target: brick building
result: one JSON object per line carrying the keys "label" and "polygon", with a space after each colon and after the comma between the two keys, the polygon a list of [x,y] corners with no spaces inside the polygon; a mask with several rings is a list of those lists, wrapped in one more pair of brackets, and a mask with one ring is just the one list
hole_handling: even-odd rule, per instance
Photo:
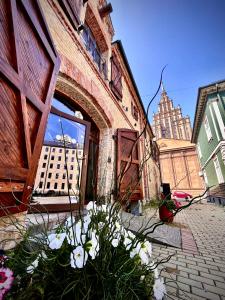
{"label": "brick building", "polygon": [[200,177],[200,166],[196,150],[196,145],[190,142],[192,131],[189,116],[183,117],[181,107],[174,107],[172,101],[168,96],[163,86],[162,87],[161,99],[158,106],[159,108],[158,113],[154,115],[153,124],[152,128],[154,133],[157,138],[157,142],[160,153],[160,164],[161,168],[162,182],[170,184],[171,191],[183,191],[189,193],[194,196],[196,196],[202,193],[205,186],[202,177]]}
{"label": "brick building", "polygon": [[[42,200],[48,191],[66,190],[66,182],[63,177],[72,177],[70,184],[81,197],[81,201],[86,202],[100,196],[107,196],[113,200],[118,190],[118,181],[120,181],[119,192],[122,196],[129,187],[134,188],[130,200],[134,203],[144,199],[148,200],[159,193],[160,175],[157,144],[152,140],[154,136],[150,125],[146,121],[144,108],[121,42],[113,40],[114,30],[110,16],[112,7],[103,0],[76,1],[68,0],[40,0],[40,4],[32,1],[22,4],[16,0],[17,6],[12,8],[6,0],[0,3],[4,24],[1,36],[9,48],[1,46],[1,57],[4,67],[0,70],[5,81],[0,94],[5,130],[1,137],[0,201],[3,208],[1,214],[26,212],[32,190],[43,191]],[[51,211],[65,211],[69,209],[69,203],[61,202],[54,197],[50,203],[45,202],[44,209]],[[65,168],[65,156],[58,162],[61,149],[68,152],[67,163]],[[53,160],[51,171],[43,166],[44,160]],[[149,155],[148,164],[142,164],[145,155]],[[16,40],[9,34],[11,29],[15,32]],[[64,137],[60,145],[58,137]],[[129,165],[125,175],[119,178]],[[145,132],[136,140],[146,126]],[[45,154],[47,147],[51,153]],[[58,154],[53,159],[53,151]],[[13,151],[8,151],[13,144]],[[140,169],[142,179],[139,181]],[[15,203],[15,195],[19,201]],[[78,175],[78,161],[80,166]]]}

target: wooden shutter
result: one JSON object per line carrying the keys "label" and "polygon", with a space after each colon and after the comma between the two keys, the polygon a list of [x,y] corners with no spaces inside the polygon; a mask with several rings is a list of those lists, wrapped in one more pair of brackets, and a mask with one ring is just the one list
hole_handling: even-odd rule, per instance
{"label": "wooden shutter", "polygon": [[57,75],[59,68],[59,59],[53,44],[45,21],[38,0],[0,0],[0,48],[0,215],[22,211],[26,210],[35,177],[37,167],[47,120],[51,104],[51,100],[55,85]]}
{"label": "wooden shutter", "polygon": [[121,69],[119,65],[119,63],[115,55],[114,54],[111,58],[111,81],[110,83],[111,89],[117,98],[120,100],[122,99],[122,74]]}
{"label": "wooden shutter", "polygon": [[133,130],[129,129],[118,129],[117,132],[117,187],[120,199],[127,199],[127,194],[132,192],[128,200],[135,201],[143,199],[143,195],[141,187],[140,176],[140,159],[139,140],[137,140],[139,134],[138,131]]}
{"label": "wooden shutter", "polygon": [[61,6],[66,14],[70,20],[74,28],[77,30],[79,25],[80,25],[81,21],[80,20],[80,13],[81,7],[83,3],[83,1],[81,0],[58,0]]}

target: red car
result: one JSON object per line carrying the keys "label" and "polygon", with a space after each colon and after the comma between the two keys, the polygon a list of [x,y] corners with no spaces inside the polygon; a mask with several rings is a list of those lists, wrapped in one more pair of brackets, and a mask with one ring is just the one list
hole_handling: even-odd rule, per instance
{"label": "red car", "polygon": [[192,195],[185,192],[179,191],[175,191],[174,193],[173,191],[172,198],[178,201],[190,201],[192,199]]}

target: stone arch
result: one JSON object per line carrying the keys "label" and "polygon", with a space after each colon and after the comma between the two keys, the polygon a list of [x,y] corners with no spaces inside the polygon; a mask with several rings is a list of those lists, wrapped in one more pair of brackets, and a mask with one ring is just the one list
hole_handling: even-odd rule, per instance
{"label": "stone arch", "polygon": [[63,95],[72,100],[82,108],[93,120],[99,129],[100,131],[107,128],[112,128],[113,118],[110,112],[100,97],[97,99],[86,90],[80,87],[78,83],[74,80],[65,74],[64,73],[60,73],[57,80],[56,87],[56,91]]}

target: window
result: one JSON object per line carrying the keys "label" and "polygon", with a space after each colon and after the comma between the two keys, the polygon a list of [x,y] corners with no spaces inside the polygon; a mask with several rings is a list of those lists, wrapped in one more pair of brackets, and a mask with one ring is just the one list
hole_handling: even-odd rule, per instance
{"label": "window", "polygon": [[56,181],[54,184],[54,189],[58,189],[57,188],[58,185]]}
{"label": "window", "polygon": [[48,156],[46,155],[44,155],[44,159],[46,160]]}
{"label": "window", "polygon": [[64,173],[62,177],[62,179],[66,179],[66,174]]}
{"label": "window", "polygon": [[73,174],[70,174],[70,177],[69,177],[72,181],[73,177]]}
{"label": "window", "polygon": [[47,184],[46,188],[49,189],[50,187],[50,182],[47,182]]}
{"label": "window", "polygon": [[71,162],[74,162],[74,157],[72,157],[71,160]]}
{"label": "window", "polygon": [[218,181],[219,184],[223,183],[224,181],[223,175],[221,170],[220,163],[217,156],[215,156],[214,160],[213,158],[214,166],[215,168]]}
{"label": "window", "polygon": [[49,173],[48,176],[48,178],[51,178],[52,177],[52,173]]}
{"label": "window", "polygon": [[52,148],[52,152],[55,152],[55,148]]}
{"label": "window", "polygon": [[60,164],[57,164],[57,169],[60,169]]}
{"label": "window", "polygon": [[57,173],[56,172],[55,179],[58,179],[59,177],[59,173]]}
{"label": "window", "polygon": [[42,188],[43,184],[42,180],[39,184],[39,188]]}
{"label": "window", "polygon": [[120,67],[119,62],[114,54],[111,58],[111,77],[110,86],[112,91],[115,95],[118,98],[116,99],[122,100],[122,73]]}
{"label": "window", "polygon": [[106,62],[102,57],[99,48],[93,35],[90,29],[86,23],[85,26],[82,32],[82,38],[86,48],[91,55],[94,61],[98,67],[99,71],[103,74],[105,79],[107,79],[107,67]]}
{"label": "window", "polygon": [[72,154],[75,154],[75,150],[72,150]]}
{"label": "window", "polygon": [[39,177],[43,178],[44,176],[44,172],[41,172],[41,176]]}
{"label": "window", "polygon": [[69,189],[73,188],[72,187],[72,184],[70,182],[69,184]]}
{"label": "window", "polygon": [[53,164],[51,163],[49,167],[51,170],[53,168]]}
{"label": "window", "polygon": [[65,183],[62,183],[61,185],[61,189],[64,189],[65,187]]}
{"label": "window", "polygon": [[200,160],[202,158],[202,154],[199,142],[197,145],[197,148]]}
{"label": "window", "polygon": [[66,154],[70,153],[69,152],[68,148],[66,151]]}
{"label": "window", "polygon": [[49,148],[47,146],[45,149],[45,152],[48,152]]}
{"label": "window", "polygon": [[62,7],[63,10],[67,16],[76,31],[81,22],[80,19],[80,12],[82,4],[82,1],[80,0],[60,0],[59,3]]}
{"label": "window", "polygon": [[54,155],[52,155],[51,158],[51,160],[54,160]]}
{"label": "window", "polygon": [[61,161],[61,156],[58,156],[58,161]]}
{"label": "window", "polygon": [[45,168],[46,167],[46,163],[43,163],[42,168]]}
{"label": "window", "polygon": [[73,170],[73,166],[71,164],[70,169],[71,170]]}
{"label": "window", "polygon": [[62,153],[62,149],[60,147],[59,152],[60,153]]}
{"label": "window", "polygon": [[206,116],[204,120],[204,125],[208,141],[210,141],[212,139],[212,135],[209,123],[207,116]]}

